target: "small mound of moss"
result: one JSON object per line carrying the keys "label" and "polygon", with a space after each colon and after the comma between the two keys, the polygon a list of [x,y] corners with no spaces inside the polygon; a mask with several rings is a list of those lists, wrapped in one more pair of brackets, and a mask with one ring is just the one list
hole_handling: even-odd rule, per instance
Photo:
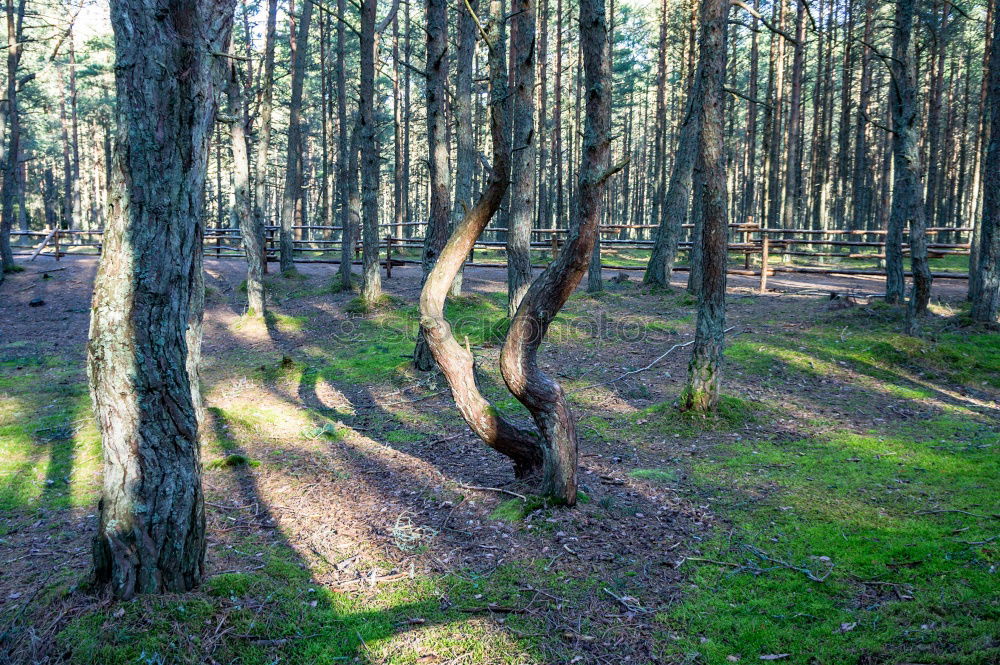
{"label": "small mound of moss", "polygon": [[245,466],[253,468],[260,466],[260,462],[249,458],[241,454],[236,453],[225,456],[225,458],[211,461],[206,464],[206,469],[216,469],[229,468],[241,466]]}

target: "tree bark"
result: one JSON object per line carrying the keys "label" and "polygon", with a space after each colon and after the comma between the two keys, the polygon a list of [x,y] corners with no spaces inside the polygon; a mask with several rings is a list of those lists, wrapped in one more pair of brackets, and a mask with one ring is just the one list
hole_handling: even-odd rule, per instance
{"label": "tree bark", "polygon": [[917,110],[915,65],[912,40],[912,29],[916,0],[897,0],[891,64],[890,101],[893,118],[893,159],[894,169],[893,198],[886,244],[887,272],[886,302],[902,301],[904,286],[901,244],[903,228],[909,223],[910,250],[913,275],[913,288],[908,309],[907,327],[910,332],[914,331],[917,317],[925,313],[929,302],[932,277],[928,266],[919,146],[919,122]]}
{"label": "tree bark", "polygon": [[1000,179],[997,175],[1000,171],[1000,21],[994,21],[990,60],[988,90],[988,104],[992,111],[990,135],[985,162],[985,173],[989,174],[984,183],[983,211],[980,228],[978,265],[973,267],[979,274],[979,287],[972,301],[971,317],[975,322],[996,323],[1000,309]]}
{"label": "tree bark", "polygon": [[111,16],[116,38],[117,131],[109,221],[95,287],[88,358],[91,393],[103,439],[104,474],[98,533],[94,541],[94,573],[97,583],[108,585],[115,596],[128,599],[138,593],[190,591],[204,575],[205,526],[196,406],[197,378],[189,375],[189,359],[198,357],[187,331],[201,281],[201,241],[208,152],[225,61],[213,54],[225,51],[233,18],[234,0],[172,2],[166,5],[140,0],[112,0]]}
{"label": "tree bark", "polygon": [[313,4],[310,0],[302,0],[297,25],[292,26],[290,38],[290,51],[292,63],[291,82],[291,95],[289,103],[289,118],[285,180],[280,217],[280,268],[283,273],[295,271],[293,255],[293,228],[296,205],[302,193],[302,108],[303,84],[309,56],[308,45],[308,36]]}
{"label": "tree bark", "polygon": [[[447,47],[447,0],[426,0],[426,86],[428,169],[430,184],[430,207],[422,258],[423,281],[426,281],[448,239],[450,190],[449,162],[445,99],[448,70]],[[428,371],[434,368],[434,359],[423,332],[419,330],[414,353],[414,365],[418,370]]]}
{"label": "tree bark", "polygon": [[604,0],[580,0],[580,39],[585,72],[586,127],[584,131],[575,218],[562,251],[530,287],[511,323],[501,354],[500,368],[505,382],[512,393],[531,413],[542,435],[543,474],[541,492],[567,505],[575,505],[577,498],[577,437],[574,418],[562,389],[556,380],[542,371],[537,364],[537,353],[549,326],[581,280],[599,230],[606,180],[610,176],[611,108],[611,69]]}
{"label": "tree bark", "polygon": [[[463,6],[458,13],[458,49],[456,61],[455,94],[451,105],[455,120],[457,153],[454,198],[450,226],[452,230],[460,223],[465,214],[473,206],[473,174],[476,168],[477,154],[472,115],[474,60],[477,29],[474,18]],[[463,279],[462,271],[458,271],[449,293],[453,296],[461,295]],[[473,11],[477,11],[478,0],[471,0],[470,5]]]}
{"label": "tree bark", "polygon": [[660,207],[661,213],[650,258],[643,279],[644,284],[665,288],[669,286],[683,223],[686,219],[691,200],[692,174],[697,153],[700,132],[697,108],[701,105],[700,85],[695,75],[695,80],[689,88],[684,118],[678,133],[678,143],[668,186]]}
{"label": "tree bark", "polygon": [[267,256],[264,231],[266,218],[265,209],[267,165],[269,157],[272,130],[271,124],[273,101],[274,58],[276,35],[277,0],[268,0],[268,6],[265,33],[264,64],[261,79],[259,118],[260,133],[258,139],[255,157],[253,210],[254,216],[253,228],[260,231],[258,242],[261,248],[262,273],[267,274]]}
{"label": "tree bark", "polygon": [[698,110],[701,127],[697,169],[702,180],[700,213],[702,220],[703,267],[695,339],[688,371],[688,381],[680,400],[681,409],[702,412],[713,410],[718,402],[722,356],[724,344],[727,246],[727,189],[723,149],[722,110],[726,62],[726,24],[729,0],[702,0],[702,32],[698,70],[699,82],[702,88],[702,99]]}
{"label": "tree bark", "polygon": [[378,206],[379,170],[374,112],[376,31],[375,21],[377,0],[362,0],[360,50],[360,136],[362,204],[363,262],[361,297],[366,304],[373,305],[379,301],[382,295],[379,262]]}
{"label": "tree bark", "polygon": [[514,17],[511,24],[511,59],[514,68],[513,113],[513,142],[511,211],[506,243],[508,278],[508,316],[513,317],[531,282],[532,274],[530,245],[535,209],[535,197],[534,182],[536,166],[535,119],[535,62],[534,58],[536,10],[535,0],[517,0],[513,3]]}
{"label": "tree bark", "polygon": [[20,117],[18,103],[18,71],[23,47],[21,43],[23,20],[26,5],[25,0],[19,0],[15,9],[14,0],[6,0],[6,22],[8,46],[7,51],[7,71],[6,102],[0,111],[0,145],[2,145],[4,128],[8,130],[8,141],[3,152],[0,156],[0,165],[3,169],[2,213],[0,213],[0,284],[4,279],[4,273],[16,269],[10,244],[10,234],[13,223],[13,208],[15,189],[15,178],[20,148]]}
{"label": "tree bark", "polygon": [[246,124],[249,120],[241,89],[238,70],[233,59],[230,68],[227,89],[227,99],[231,116],[230,133],[233,167],[234,206],[231,211],[231,228],[240,228],[242,241],[247,260],[247,279],[248,315],[262,317],[265,313],[265,299],[263,279],[263,248],[261,242],[263,231],[251,209],[250,190],[250,169],[247,138],[248,132]]}

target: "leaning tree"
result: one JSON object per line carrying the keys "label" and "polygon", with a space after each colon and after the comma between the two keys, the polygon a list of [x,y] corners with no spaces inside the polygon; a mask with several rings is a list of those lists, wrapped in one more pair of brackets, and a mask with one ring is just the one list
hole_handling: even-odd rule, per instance
{"label": "leaning tree", "polygon": [[586,122],[579,175],[577,206],[565,246],[559,256],[530,287],[514,315],[501,354],[501,372],[510,391],[530,410],[538,430],[508,419],[484,398],[478,389],[472,352],[457,342],[443,313],[448,289],[471,248],[500,205],[510,183],[510,113],[506,82],[507,74],[502,42],[498,37],[498,21],[503,20],[499,0],[490,1],[490,17],[483,35],[489,51],[491,128],[493,159],[488,183],[477,202],[453,232],[426,281],[420,298],[421,326],[433,356],[449,384],[455,402],[470,427],[487,444],[511,458],[518,476],[542,471],[542,492],[569,505],[576,503],[577,443],[574,419],[559,383],[539,369],[535,357],[549,325],[580,281],[586,269],[600,220],[605,181],[617,169],[609,169],[611,81],[604,0],[583,0],[580,4],[581,49],[586,73]]}
{"label": "leaning tree", "polygon": [[227,48],[236,0],[111,0],[111,17],[116,39],[117,132],[108,221],[94,293],[88,359],[91,392],[102,436],[104,467],[98,532],[93,546],[95,582],[108,585],[115,596],[128,599],[138,593],[186,591],[202,579],[205,547],[205,524],[195,386],[188,367],[189,356],[197,359],[199,326],[188,323],[201,320],[197,307],[203,300],[201,244],[207,159],[218,99],[225,83]]}

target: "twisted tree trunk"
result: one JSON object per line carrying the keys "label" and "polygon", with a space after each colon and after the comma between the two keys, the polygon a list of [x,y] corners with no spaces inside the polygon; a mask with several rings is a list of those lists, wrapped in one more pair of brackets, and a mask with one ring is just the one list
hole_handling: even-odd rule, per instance
{"label": "twisted tree trunk", "polygon": [[117,132],[108,226],[95,287],[88,358],[91,392],[103,439],[104,472],[99,529],[94,541],[94,574],[98,584],[108,584],[115,595],[127,599],[139,593],[188,591],[200,582],[203,573],[205,526],[196,407],[197,378],[188,374],[198,358],[197,306],[204,294],[200,275],[205,181],[210,140],[225,60],[216,56],[227,48],[235,0],[182,0],[166,3],[149,0],[112,0],[111,16],[116,38]]}
{"label": "twisted tree trunk", "polygon": [[537,366],[537,352],[550,324],[581,280],[591,254],[599,228],[606,181],[613,171],[609,170],[611,119],[611,73],[604,0],[580,0],[581,49],[584,61],[586,117],[578,189],[576,223],[571,226],[565,246],[559,255],[530,287],[512,321],[501,354],[501,372],[508,387],[514,395],[531,413],[542,435],[541,443],[543,463],[542,492],[568,505],[575,505],[577,498],[577,438],[574,419],[561,386]]}
{"label": "twisted tree trunk", "polygon": [[479,236],[499,208],[510,183],[510,106],[507,94],[507,72],[503,44],[499,37],[499,23],[503,18],[500,0],[490,0],[490,19],[484,28],[489,51],[490,87],[490,123],[493,148],[492,163],[487,183],[478,200],[455,229],[425,281],[420,298],[421,329],[434,359],[448,382],[457,407],[473,431],[487,444],[510,458],[518,475],[525,476],[537,470],[542,462],[537,435],[532,429],[514,422],[503,416],[479,391],[475,373],[475,362],[470,350],[456,340],[444,315],[444,306],[449,287]]}

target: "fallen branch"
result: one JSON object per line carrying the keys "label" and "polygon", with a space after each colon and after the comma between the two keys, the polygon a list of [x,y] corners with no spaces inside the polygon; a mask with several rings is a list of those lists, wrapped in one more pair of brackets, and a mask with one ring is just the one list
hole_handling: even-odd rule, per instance
{"label": "fallen branch", "polygon": [[[600,386],[612,384],[630,376],[643,372],[651,368],[676,349],[686,347],[691,345],[696,341],[693,339],[683,343],[676,344],[645,366],[639,369],[627,372],[611,380],[592,384],[570,391],[571,395],[581,391]],[[736,327],[732,326],[723,331],[723,334],[727,333]]]}
{"label": "fallen branch", "polygon": [[502,606],[491,603],[484,607],[459,608],[459,611],[469,613],[478,613],[482,612],[499,613],[520,614],[527,613],[527,608],[517,608],[505,606]]}
{"label": "fallen branch", "polygon": [[912,514],[919,515],[941,514],[946,513],[954,513],[963,514],[982,519],[1000,519],[1000,514],[990,514],[986,515],[978,514],[963,510],[955,509],[942,509],[940,510],[922,510],[916,511]]}
{"label": "fallen branch", "polygon": [[475,486],[463,484],[459,484],[460,488],[471,490],[486,491],[491,491],[506,494],[520,499],[525,502],[527,502],[527,497],[512,491],[500,488],[491,487]]}

